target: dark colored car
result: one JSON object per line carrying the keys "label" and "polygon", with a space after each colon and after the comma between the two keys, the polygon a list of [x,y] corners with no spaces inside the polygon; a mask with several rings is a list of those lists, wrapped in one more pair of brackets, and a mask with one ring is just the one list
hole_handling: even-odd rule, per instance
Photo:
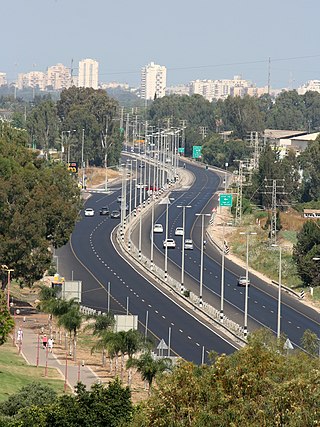
{"label": "dark colored car", "polygon": [[120,215],[120,211],[116,210],[113,210],[111,213],[110,217],[114,219],[116,219],[120,218],[121,214]]}
{"label": "dark colored car", "polygon": [[99,212],[101,216],[102,215],[106,216],[110,215],[110,211],[108,207],[102,207]]}

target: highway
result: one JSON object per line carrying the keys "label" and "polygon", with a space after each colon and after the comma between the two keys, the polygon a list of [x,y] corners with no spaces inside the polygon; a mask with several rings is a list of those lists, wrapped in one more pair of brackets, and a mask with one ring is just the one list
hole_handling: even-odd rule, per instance
{"label": "highway", "polygon": [[[199,294],[201,218],[196,217],[196,213],[204,212],[209,213],[217,203],[213,196],[219,186],[220,181],[217,175],[209,170],[187,163],[187,169],[193,173],[196,179],[193,186],[186,192],[174,191],[169,195],[174,199],[169,206],[169,238],[174,238],[177,244],[176,249],[168,249],[169,264],[167,272],[178,280],[180,279],[181,256],[181,246],[182,236],[174,236],[175,228],[182,225],[182,209],[176,206],[181,205],[191,205],[192,207],[186,210],[186,238],[190,237],[194,240],[195,247],[193,251],[185,251],[185,258],[186,286]],[[262,326],[269,328],[275,332],[277,327],[277,288],[265,282],[254,275],[250,275],[251,281],[249,292],[248,312],[249,318],[249,331]],[[319,314],[314,310],[303,304],[295,297],[283,292],[282,297],[281,330],[296,346],[300,346],[303,333],[307,328],[319,335]],[[226,256],[225,271],[225,310],[228,316],[242,325],[244,308],[244,288],[237,286],[237,279],[239,275],[244,275],[244,270],[231,262]],[[204,299],[214,304],[216,308],[220,308],[221,266],[221,256],[217,250],[207,245],[204,258],[204,265],[203,280],[205,287]],[[154,261],[163,268],[164,251],[162,245],[164,238],[164,234],[154,234],[155,244],[159,252]],[[150,253],[150,242],[151,224],[150,220],[144,223],[143,236],[143,251],[146,255]],[[155,222],[160,223],[165,227],[165,206],[159,206],[156,211]],[[134,237],[136,242],[137,237],[135,232]]]}
{"label": "highway", "polygon": [[148,329],[155,339],[155,346],[163,338],[168,345],[169,329],[171,327],[171,352],[196,363],[201,363],[202,352],[205,348],[205,362],[209,350],[230,354],[236,347],[228,343],[225,337],[213,331],[210,326],[199,320],[178,306],[173,297],[155,288],[149,281],[145,279],[133,268],[115,251],[110,238],[111,233],[118,221],[98,214],[100,208],[107,205],[112,210],[118,207],[116,199],[120,192],[120,184],[111,195],[94,194],[86,203],[86,207],[92,207],[95,211],[95,217],[84,217],[77,223],[69,244],[58,250],[57,254],[59,258],[59,272],[68,280],[83,280],[83,289],[82,304],[103,311],[107,311],[107,290],[108,282],[111,282],[111,311],[116,314],[120,313],[125,314],[128,300],[129,302],[129,313],[139,315],[140,330],[144,332],[145,324],[148,311]]}

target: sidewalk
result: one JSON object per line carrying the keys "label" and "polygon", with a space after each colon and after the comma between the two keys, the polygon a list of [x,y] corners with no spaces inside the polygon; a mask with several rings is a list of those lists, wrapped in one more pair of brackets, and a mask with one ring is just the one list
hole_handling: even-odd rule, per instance
{"label": "sidewalk", "polygon": [[[24,317],[22,312],[22,316],[16,317],[16,327],[15,329],[16,337],[19,326],[23,332],[23,339],[19,351],[19,344],[16,342],[17,349],[21,354],[29,365],[42,367],[55,368],[59,372],[61,379],[65,381],[65,387],[69,386],[72,392],[78,381],[81,381],[89,390],[91,385],[101,381],[89,366],[82,366],[81,360],[75,363],[67,352],[63,351],[63,358],[58,359],[56,353],[61,356],[61,349],[55,349],[55,345],[53,348],[53,352],[51,353],[42,347],[41,328],[47,326],[43,320],[44,317],[41,313],[32,315],[28,315]],[[23,322],[23,317],[26,320]]]}

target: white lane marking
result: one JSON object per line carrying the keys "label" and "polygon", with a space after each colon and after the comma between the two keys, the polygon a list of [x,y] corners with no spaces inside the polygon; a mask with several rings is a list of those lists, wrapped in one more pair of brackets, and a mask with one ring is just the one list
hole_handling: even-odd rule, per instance
{"label": "white lane marking", "polygon": [[179,329],[179,332],[183,333],[183,330]]}

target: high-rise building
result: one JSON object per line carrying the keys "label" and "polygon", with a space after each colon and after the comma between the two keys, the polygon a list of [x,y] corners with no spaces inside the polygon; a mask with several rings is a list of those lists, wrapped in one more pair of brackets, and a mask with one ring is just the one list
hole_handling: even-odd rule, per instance
{"label": "high-rise building", "polygon": [[78,83],[78,87],[89,87],[94,89],[98,89],[98,62],[92,59],[84,59],[79,62]]}
{"label": "high-rise building", "polygon": [[148,100],[158,98],[165,97],[166,81],[166,67],[164,66],[158,65],[153,62],[142,68],[141,75],[141,98]]}
{"label": "high-rise building", "polygon": [[70,87],[71,85],[71,73],[69,68],[60,63],[55,65],[54,66],[48,67],[47,76],[47,86],[51,86],[55,90],[59,90]]}

